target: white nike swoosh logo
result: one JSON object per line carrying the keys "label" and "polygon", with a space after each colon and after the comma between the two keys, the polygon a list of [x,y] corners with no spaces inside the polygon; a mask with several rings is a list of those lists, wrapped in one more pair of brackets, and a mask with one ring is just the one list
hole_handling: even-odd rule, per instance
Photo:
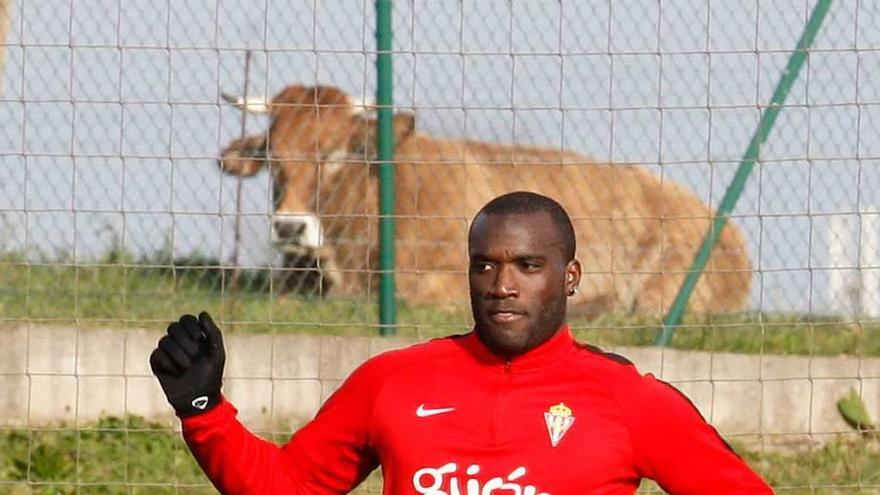
{"label": "white nike swoosh logo", "polygon": [[421,404],[416,411],[416,417],[427,417],[454,411],[455,409],[454,407],[444,408],[435,408],[431,409],[425,408],[425,404]]}

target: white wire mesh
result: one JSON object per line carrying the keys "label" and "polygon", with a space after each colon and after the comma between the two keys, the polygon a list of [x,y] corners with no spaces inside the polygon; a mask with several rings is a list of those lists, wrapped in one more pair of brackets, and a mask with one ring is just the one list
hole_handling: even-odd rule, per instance
{"label": "white wire mesh", "polygon": [[[2,427],[11,456],[0,462],[0,489],[18,493],[203,493],[205,480],[189,467],[154,458],[173,481],[135,470],[142,442],[171,424],[140,351],[155,342],[156,332],[182,312],[212,309],[228,330],[273,359],[263,371],[232,363],[232,390],[265,390],[249,398],[254,424],[281,435],[309,412],[275,413],[294,394],[316,407],[348,367],[325,335],[346,335],[357,349],[353,362],[388,345],[364,338],[376,332],[374,227],[345,231],[353,262],[339,261],[356,290],[339,291],[308,278],[309,263],[284,256],[273,242],[273,176],[266,171],[242,179],[219,172],[219,152],[241,134],[266,135],[267,117],[247,117],[221,100],[220,93],[243,93],[245,50],[253,52],[247,94],[270,97],[289,84],[328,84],[364,100],[375,94],[374,8],[366,0],[134,2],[115,0],[0,0],[0,30],[9,19],[0,55],[0,281],[0,319],[7,342],[0,380],[10,418]],[[681,184],[707,205],[718,206],[815,2],[806,0],[719,2],[700,0],[445,2],[414,0],[394,3],[394,90],[396,110],[414,113],[418,132],[434,137],[573,151],[601,162],[636,164],[666,183]],[[857,389],[875,416],[880,414],[880,374],[877,318],[880,314],[880,166],[880,91],[871,79],[880,64],[880,8],[868,0],[836,0],[732,216],[751,262],[751,287],[745,306],[732,315],[691,317],[674,345],[705,354],[647,353],[640,365],[678,383],[725,433],[764,453],[753,461],[774,470],[775,447],[796,436],[800,451],[820,474],[808,479],[771,472],[780,493],[857,493],[879,489],[877,469],[849,459],[846,482],[821,469],[824,444],[847,429],[835,414],[835,402],[847,389]],[[611,347],[649,344],[658,323],[657,313],[632,315],[619,307],[595,320],[573,319],[582,337]],[[452,310],[403,301],[401,334],[414,340],[469,328],[465,292]],[[286,348],[277,341],[304,332],[319,357],[311,376],[284,367]],[[101,328],[119,360],[90,371],[84,345]],[[95,473],[91,459],[98,454],[127,460],[107,473]],[[728,409],[731,396],[754,400],[747,422]],[[326,205],[370,196],[371,188],[318,198]],[[640,270],[617,262],[614,269],[591,274],[617,280]],[[421,283],[432,269],[414,263],[404,267],[410,283]],[[474,184],[448,184],[438,177],[435,188],[471,195]],[[93,421],[110,411],[151,416],[143,419]],[[876,453],[850,444],[842,455],[876,460]],[[98,443],[112,438],[122,441],[119,451],[98,453]],[[450,211],[448,215],[463,233],[470,212]],[[781,396],[796,413],[789,424],[774,398]],[[679,371],[679,359],[706,365],[689,374]],[[236,256],[242,271],[236,288],[231,283]],[[167,450],[183,457],[182,446],[171,443]],[[524,178],[541,174],[522,166]],[[55,407],[42,406],[56,392]],[[674,292],[661,295],[666,307]]]}

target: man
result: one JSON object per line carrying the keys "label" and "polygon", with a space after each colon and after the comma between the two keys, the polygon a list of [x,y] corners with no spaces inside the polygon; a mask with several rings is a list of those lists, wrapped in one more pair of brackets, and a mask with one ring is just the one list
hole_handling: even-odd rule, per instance
{"label": "man", "polygon": [[220,332],[206,313],[171,324],[151,357],[151,365],[182,422],[185,440],[208,476],[223,494],[305,493],[332,494],[353,490],[374,468],[382,466],[385,494],[461,495],[632,494],[642,478],[653,478],[670,494],[757,494],[773,492],[725,443],[678,391],[649,375],[641,376],[627,360],[575,342],[565,321],[566,298],[576,293],[581,274],[571,222],[559,203],[538,194],[517,191],[491,200],[474,218],[469,235],[469,284],[475,331],[382,354],[367,361],[328,399],[316,416],[281,448],[254,436],[235,419],[236,410],[220,393],[224,354]]}

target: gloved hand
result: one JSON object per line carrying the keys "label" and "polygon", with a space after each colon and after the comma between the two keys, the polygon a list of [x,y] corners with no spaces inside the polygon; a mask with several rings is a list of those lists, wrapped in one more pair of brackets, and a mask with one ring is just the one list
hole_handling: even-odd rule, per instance
{"label": "gloved hand", "polygon": [[157,347],[150,356],[150,365],[170,403],[180,417],[192,416],[206,411],[219,404],[225,355],[221,332],[207,312],[201,312],[197,320],[194,315],[186,314],[168,326],[167,334],[160,339]]}

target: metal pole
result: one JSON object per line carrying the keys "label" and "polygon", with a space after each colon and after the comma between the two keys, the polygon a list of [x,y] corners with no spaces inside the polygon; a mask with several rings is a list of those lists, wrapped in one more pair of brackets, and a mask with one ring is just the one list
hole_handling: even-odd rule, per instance
{"label": "metal pole", "polygon": [[[233,271],[230,282],[230,287],[233,292],[239,291],[239,279],[241,271],[239,258],[240,254],[241,230],[242,185],[242,177],[238,175],[236,187],[236,213],[234,227],[234,247],[232,260],[233,266]],[[247,102],[249,83],[249,77],[252,54],[251,50],[247,50],[245,60],[243,98]],[[246,135],[246,125],[248,112],[242,110],[241,117],[240,137],[244,139]]]}
{"label": "metal pole", "polygon": [[380,334],[386,336],[395,335],[397,319],[397,305],[394,273],[395,263],[395,223],[394,172],[393,157],[394,153],[392,71],[392,0],[376,0],[377,22],[376,34],[377,40],[377,96],[379,133],[377,146],[378,152],[378,168],[380,184],[379,199],[380,223],[379,227],[380,265]]}
{"label": "metal pole", "polygon": [[745,183],[759,157],[761,147],[767,139],[806,58],[817,33],[830,6],[832,0],[819,0],[815,6],[794,51],[790,57],[786,68],[763,115],[731,183],[722,200],[717,213],[702,243],[690,269],[663,323],[663,329],[655,341],[656,345],[667,346],[676,328],[680,324],[687,302],[732,211],[744,188]]}

